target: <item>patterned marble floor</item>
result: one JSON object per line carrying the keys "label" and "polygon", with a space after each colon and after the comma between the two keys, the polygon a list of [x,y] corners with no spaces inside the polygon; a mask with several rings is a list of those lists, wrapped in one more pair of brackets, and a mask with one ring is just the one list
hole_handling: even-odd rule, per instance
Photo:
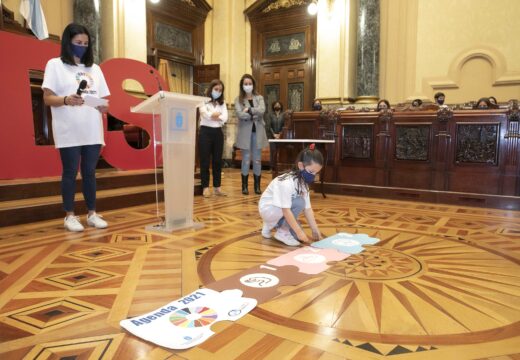
{"label": "patterned marble floor", "polygon": [[171,351],[136,338],[119,328],[120,320],[150,311],[213,281],[265,262],[292,249],[262,238],[257,210],[258,195],[242,196],[239,190],[240,175],[236,170],[225,170],[223,186],[229,197],[195,198],[195,218],[206,225],[202,230],[185,230],[171,235],[145,231],[144,226],[155,222],[155,205],[148,205],[103,213],[111,226],[104,230],[89,229],[80,235],[63,231],[61,219],[0,229],[0,359],[384,359],[520,359],[520,212],[339,196],[312,195],[313,206],[320,229],[327,236],[340,231],[363,233],[379,238],[380,242],[361,253],[334,264],[326,271],[299,285],[283,287],[279,296],[261,305],[237,322],[220,322],[211,327],[217,334],[198,347],[182,351]]}

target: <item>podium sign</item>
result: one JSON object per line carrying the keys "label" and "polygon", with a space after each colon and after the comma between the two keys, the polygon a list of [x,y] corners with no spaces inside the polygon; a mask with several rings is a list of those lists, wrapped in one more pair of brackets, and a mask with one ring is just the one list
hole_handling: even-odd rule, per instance
{"label": "podium sign", "polygon": [[131,112],[149,114],[161,114],[160,129],[155,126],[153,131],[161,134],[160,140],[156,139],[157,134],[153,133],[154,147],[156,143],[162,145],[164,193],[165,220],[163,224],[150,226],[146,229],[170,232],[186,228],[197,226],[193,221],[194,173],[195,161],[196,109],[210,98],[169,92],[161,91],[131,109]]}

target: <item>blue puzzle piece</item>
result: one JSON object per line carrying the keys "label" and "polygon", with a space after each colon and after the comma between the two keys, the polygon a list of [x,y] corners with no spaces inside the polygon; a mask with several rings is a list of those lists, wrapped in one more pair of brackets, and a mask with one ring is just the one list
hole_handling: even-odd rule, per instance
{"label": "blue puzzle piece", "polygon": [[371,245],[377,243],[379,239],[370,237],[366,234],[357,234],[341,233],[337,233],[337,234],[326,238],[320,241],[312,243],[312,247],[327,249],[335,249],[343,253],[353,254],[357,254],[365,250],[362,245]]}

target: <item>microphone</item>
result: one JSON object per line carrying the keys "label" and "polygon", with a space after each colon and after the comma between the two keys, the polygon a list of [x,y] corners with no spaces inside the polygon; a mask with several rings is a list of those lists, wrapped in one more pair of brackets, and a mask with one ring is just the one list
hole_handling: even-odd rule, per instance
{"label": "microphone", "polygon": [[[203,89],[203,86],[200,84],[192,80],[191,83],[193,83],[193,84],[198,86],[198,87]],[[172,77],[176,77],[178,76],[174,73],[171,73]]]}
{"label": "microphone", "polygon": [[158,89],[162,92],[163,90],[160,82],[159,79],[154,71],[151,68],[150,73],[151,74],[155,77],[157,84]]}
{"label": "microphone", "polygon": [[76,93],[77,95],[81,95],[84,90],[85,89],[87,85],[87,81],[85,80],[81,80],[81,81],[78,88]]}

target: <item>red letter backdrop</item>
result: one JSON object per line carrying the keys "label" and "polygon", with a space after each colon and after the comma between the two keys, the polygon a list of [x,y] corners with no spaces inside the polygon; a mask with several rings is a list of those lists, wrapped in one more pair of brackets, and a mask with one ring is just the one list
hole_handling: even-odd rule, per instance
{"label": "red letter backdrop", "polygon": [[[145,94],[151,95],[158,91],[158,85],[156,79],[150,70],[156,71],[153,67],[135,60],[118,58],[105,61],[100,65],[105,77],[111,94],[109,111],[111,115],[120,120],[142,128],[152,137],[152,115],[131,113],[129,108],[136,105],[143,100],[124,92],[123,81],[129,79],[138,81],[143,87]],[[145,149],[136,149],[131,147],[125,139],[123,131],[110,131],[105,133],[106,146],[103,150],[102,154],[106,161],[116,168],[125,169],[137,169],[154,168],[153,151],[153,145],[152,140]],[[156,73],[163,89],[168,89],[167,83]],[[158,145],[157,152],[160,161],[162,157],[162,149]]]}
{"label": "red letter backdrop", "polygon": [[0,45],[1,51],[0,64],[2,83],[0,90],[1,123],[2,127],[0,146],[0,178],[6,179],[36,177],[57,175],[61,173],[61,164],[58,151],[52,146],[35,146],[35,140],[29,74],[29,69],[44,70],[47,62],[50,58],[59,56],[60,50],[60,45],[47,41],[40,41],[34,38],[0,31]]}

